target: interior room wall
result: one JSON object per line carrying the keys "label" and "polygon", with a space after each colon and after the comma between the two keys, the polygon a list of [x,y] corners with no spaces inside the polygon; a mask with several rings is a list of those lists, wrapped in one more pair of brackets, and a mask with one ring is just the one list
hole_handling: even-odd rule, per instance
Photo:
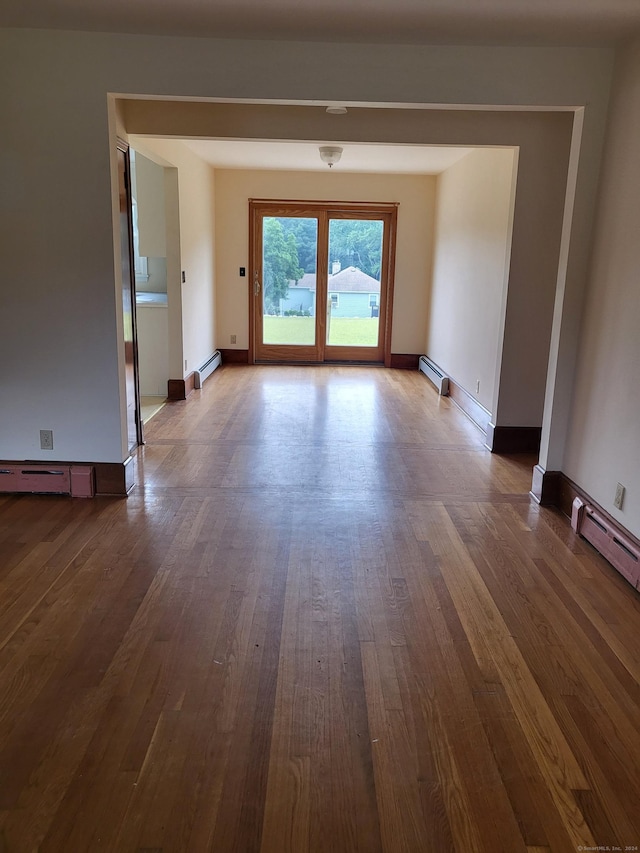
{"label": "interior room wall", "polygon": [[477,149],[438,176],[434,253],[429,322],[425,352],[487,410],[492,411],[496,389],[506,297],[512,227],[515,153],[512,149]]}
{"label": "interior room wall", "polygon": [[[148,280],[137,285],[137,293],[148,292],[167,293],[167,299],[164,322],[157,317],[153,320],[143,318],[138,324],[139,348],[139,382],[142,394],[152,394],[144,388],[157,386],[159,390],[153,394],[168,394],[168,379],[181,377],[184,372],[181,267],[182,263],[178,177],[178,170],[150,149],[145,149],[143,144],[138,144],[138,148],[130,147],[132,161],[143,159],[142,151],[146,151],[148,155],[145,159],[156,167],[162,179],[162,191],[156,193],[156,203],[164,205],[164,216],[156,221],[164,222],[165,232],[163,240],[166,254],[164,258],[147,258]],[[152,342],[145,353],[145,329],[152,330]],[[155,367],[151,359],[153,353],[161,355],[162,366]],[[159,349],[156,335],[160,335],[163,344]],[[137,187],[136,173],[134,168],[133,177]],[[167,361],[164,363],[165,349]]]}
{"label": "interior room wall", "polygon": [[139,372],[139,384],[141,396],[167,396],[169,372],[168,310],[166,305],[160,304],[147,303],[137,305],[138,354]]}
{"label": "interior room wall", "polygon": [[[147,294],[167,294],[166,258],[167,240],[165,179],[164,168],[148,159],[130,147],[131,181],[131,191],[134,210],[134,255],[136,251],[136,228],[138,254],[146,260],[146,276],[136,270],[136,318],[139,392],[141,396],[167,396],[169,375],[169,340],[167,299],[149,299]],[[162,257],[149,256],[149,252],[162,253]]]}
{"label": "interior room wall", "polygon": [[[434,205],[435,176],[421,175],[394,175],[346,173],[326,168],[326,172],[265,171],[257,170],[216,170],[216,244],[218,248],[216,269],[218,312],[218,344],[225,348],[247,349],[249,340],[248,278],[239,278],[239,266],[249,267],[248,222],[248,200],[252,198],[348,201],[399,202],[396,255],[392,351],[398,353],[419,353],[424,339],[428,306],[428,280],[430,271]],[[238,337],[234,346],[229,341],[232,333]]]}
{"label": "interior room wall", "polygon": [[[485,105],[550,107],[585,104],[586,108],[567,272],[568,288],[580,293],[586,270],[602,137],[605,125],[613,50],[574,48],[511,48],[249,42],[51,31],[3,30],[0,34],[0,75],[3,80],[0,146],[3,190],[0,201],[0,254],[3,259],[3,309],[0,313],[0,456],[9,459],[50,459],[52,455],[39,449],[38,429],[53,428],[55,459],[119,462],[127,456],[126,437],[119,246],[114,237],[118,206],[114,174],[117,115],[113,94],[214,99],[392,104],[477,105],[477,112],[454,110],[460,121],[475,122],[480,130],[500,114],[482,109]],[[208,311],[207,305],[188,297],[188,310]],[[468,139],[432,139],[433,143],[468,143]],[[200,352],[200,343],[187,359],[197,363]],[[327,127],[321,138],[336,138]],[[187,289],[194,278],[187,268]],[[206,344],[215,344],[212,331]]]}
{"label": "interior room wall", "polygon": [[[579,263],[561,264],[584,242],[581,230],[585,224],[580,216],[570,217],[575,202],[567,176],[578,163],[585,164],[585,149],[571,160],[576,123],[573,111],[476,111],[458,110],[358,109],[340,117],[340,138],[347,146],[350,141],[428,144],[450,143],[466,146],[509,146],[518,148],[518,174],[514,208],[509,278],[500,356],[498,392],[491,407],[497,426],[540,426],[543,416],[552,343],[569,351],[575,344],[576,330],[567,319],[580,299],[583,282],[578,275]],[[128,99],[125,108],[126,122],[135,132],[214,137],[225,134],[232,137],[317,140],[336,127],[321,108],[284,105],[218,104]],[[565,398],[556,394],[553,406],[565,406]],[[566,294],[572,294],[568,310],[564,311]],[[554,309],[560,305],[559,318],[554,318]],[[571,371],[562,361],[563,374]]]}
{"label": "interior room wall", "polygon": [[148,280],[137,286],[137,290],[158,293],[167,293],[167,268],[166,257],[147,257],[147,264]]}
{"label": "interior room wall", "polygon": [[[216,349],[216,312],[215,299],[216,285],[215,262],[215,192],[214,169],[177,140],[146,139],[130,136],[131,145],[159,158],[177,169],[179,204],[180,250],[180,280],[180,289],[182,328],[182,367],[177,375],[170,375],[172,379],[183,378],[206,361]],[[170,368],[176,369],[175,362]]]}
{"label": "interior room wall", "polygon": [[139,153],[134,158],[135,188],[135,196],[138,209],[137,213],[140,255],[147,257],[166,257],[166,228],[164,182],[163,168]]}
{"label": "interior room wall", "polygon": [[[640,208],[637,201],[640,175],[637,141],[640,135],[640,42],[635,42],[622,53],[617,64],[601,188],[599,213],[595,232],[592,268],[577,364],[574,398],[568,443],[562,470],[632,533],[640,537],[640,334],[640,287],[637,280],[640,267]],[[627,486],[622,510],[613,505],[617,482]]]}

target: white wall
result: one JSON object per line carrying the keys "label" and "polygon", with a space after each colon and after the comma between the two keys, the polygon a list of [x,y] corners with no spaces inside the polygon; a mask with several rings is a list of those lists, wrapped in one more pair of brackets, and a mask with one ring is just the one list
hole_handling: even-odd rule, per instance
{"label": "white wall", "polygon": [[[239,278],[239,266],[250,268],[248,238],[248,199],[253,198],[350,201],[399,202],[396,259],[392,351],[396,353],[416,353],[421,351],[428,307],[428,279],[430,274],[435,178],[431,176],[366,174],[352,174],[328,170],[323,172],[216,170],[216,243],[220,248],[217,254],[218,341],[221,347],[244,349],[248,348],[248,300],[249,278]],[[229,344],[232,333],[237,335],[237,345]]]}
{"label": "white wall", "polygon": [[438,178],[434,256],[429,323],[425,352],[491,413],[496,393],[506,297],[513,205],[514,166],[515,158],[513,149],[477,149],[442,173]]}
{"label": "white wall", "polygon": [[[636,143],[640,135],[640,42],[635,42],[620,58],[617,68],[602,184],[591,275],[580,346],[568,446],[562,470],[635,535],[640,537],[640,208],[638,203],[640,183],[640,160]],[[618,481],[628,488],[622,512],[612,506]]]}
{"label": "white wall", "polygon": [[[126,457],[126,436],[119,245],[113,234],[117,219],[114,142],[116,131],[115,103],[108,93],[174,97],[394,104],[586,105],[577,184],[577,196],[567,263],[566,292],[580,295],[587,267],[590,231],[613,53],[606,50],[570,48],[504,48],[249,42],[3,29],[0,33],[1,125],[0,255],[3,260],[2,310],[0,314],[0,457],[11,459],[50,459],[38,446],[38,428],[53,428],[56,459],[118,462]],[[214,309],[198,298],[198,270],[207,266],[206,250],[193,243],[187,254],[202,261],[187,269],[186,310],[204,312]],[[192,338],[185,319],[185,351],[191,368],[215,342],[212,331],[204,340]],[[476,122],[479,129],[499,113],[458,111],[457,122]],[[558,369],[572,372],[571,357],[563,357]],[[571,356],[574,333],[570,328],[565,348]]]}

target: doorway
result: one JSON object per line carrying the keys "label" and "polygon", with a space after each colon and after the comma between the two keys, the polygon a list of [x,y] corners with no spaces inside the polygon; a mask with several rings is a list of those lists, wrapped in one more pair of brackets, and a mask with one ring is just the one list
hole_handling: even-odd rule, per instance
{"label": "doorway", "polygon": [[397,204],[323,203],[250,200],[251,277],[250,282],[250,360],[255,363],[274,362],[329,362],[390,363],[394,256]]}
{"label": "doorway", "polygon": [[141,417],[144,424],[160,410],[166,402],[169,376],[169,345],[166,201],[165,184],[165,168],[130,147],[132,199],[132,211],[138,356]]}
{"label": "doorway", "polygon": [[131,194],[131,171],[129,146],[125,143],[118,141],[117,150],[119,200],[119,213],[122,278],[122,296],[125,366],[127,447],[130,454],[138,445],[143,444],[143,426],[141,416],[138,363],[135,286],[133,252],[133,236]]}

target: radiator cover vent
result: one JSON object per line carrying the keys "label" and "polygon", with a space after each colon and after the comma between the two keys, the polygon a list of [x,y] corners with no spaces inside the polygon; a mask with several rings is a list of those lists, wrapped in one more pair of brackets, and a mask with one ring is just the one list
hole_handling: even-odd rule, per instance
{"label": "radiator cover vent", "polygon": [[45,463],[34,462],[26,464],[0,464],[0,493],[69,494],[73,497],[93,497],[95,493],[95,474],[93,466],[71,464],[49,465]]}
{"label": "radiator cover vent", "polygon": [[419,370],[424,373],[436,388],[441,396],[447,396],[449,392],[449,379],[440,368],[425,355],[419,357]]}
{"label": "radiator cover vent", "polygon": [[221,362],[221,354],[219,350],[216,350],[213,354],[201,367],[194,371],[194,385],[195,389],[200,389],[206,380],[216,368],[220,366]]}
{"label": "radiator cover vent", "polygon": [[637,589],[640,587],[640,548],[616,525],[611,520],[583,501],[580,497],[576,497],[573,503],[572,510],[571,525],[574,531],[591,543],[613,566],[630,583]]}

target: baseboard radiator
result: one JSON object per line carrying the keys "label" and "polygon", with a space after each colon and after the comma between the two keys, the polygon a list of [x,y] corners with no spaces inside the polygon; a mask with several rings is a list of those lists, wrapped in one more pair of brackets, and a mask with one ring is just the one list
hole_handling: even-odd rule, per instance
{"label": "baseboard radiator", "polygon": [[623,532],[608,519],[580,498],[576,497],[573,503],[572,510],[571,525],[574,531],[591,543],[635,589],[640,588],[640,548],[626,536]]}
{"label": "baseboard radiator", "polygon": [[34,463],[22,465],[4,465],[0,464],[0,493],[64,494],[74,497],[93,497],[95,493],[95,475],[93,466],[79,465],[50,465]]}
{"label": "baseboard radiator", "polygon": [[449,379],[438,366],[424,355],[419,357],[419,370],[424,373],[436,388],[441,396],[447,396],[449,392]]}
{"label": "baseboard radiator", "polygon": [[194,387],[198,389],[202,388],[204,382],[216,368],[220,366],[222,359],[220,351],[216,350],[213,354],[201,367],[194,371]]}

